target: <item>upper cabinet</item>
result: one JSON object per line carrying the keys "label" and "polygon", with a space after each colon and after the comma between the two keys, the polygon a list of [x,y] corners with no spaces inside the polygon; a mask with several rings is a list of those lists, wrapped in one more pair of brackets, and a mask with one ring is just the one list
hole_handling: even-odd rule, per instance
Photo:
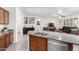
{"label": "upper cabinet", "polygon": [[0,8],[0,24],[4,24],[4,20],[5,22],[4,18],[5,20],[4,16],[5,17],[4,13],[4,9]]}
{"label": "upper cabinet", "polygon": [[0,24],[9,24],[9,12],[8,11],[3,9],[3,8],[0,7]]}
{"label": "upper cabinet", "polygon": [[5,24],[8,24],[9,22],[9,12],[5,10]]}

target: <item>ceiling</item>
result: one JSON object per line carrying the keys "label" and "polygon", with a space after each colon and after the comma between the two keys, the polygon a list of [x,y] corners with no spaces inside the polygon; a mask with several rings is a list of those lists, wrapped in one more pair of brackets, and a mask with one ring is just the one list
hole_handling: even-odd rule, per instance
{"label": "ceiling", "polygon": [[21,7],[21,10],[24,15],[28,15],[37,16],[48,17],[52,17],[59,14],[58,12],[61,11],[63,15],[64,14],[66,16],[70,16],[76,14],[78,14],[79,12],[79,7]]}

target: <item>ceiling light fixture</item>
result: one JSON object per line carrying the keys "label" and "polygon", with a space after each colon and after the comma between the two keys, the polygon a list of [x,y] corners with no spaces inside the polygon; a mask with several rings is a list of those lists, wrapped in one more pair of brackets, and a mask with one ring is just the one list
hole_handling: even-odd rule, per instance
{"label": "ceiling light fixture", "polygon": [[40,19],[37,19],[37,21],[40,21]]}
{"label": "ceiling light fixture", "polygon": [[62,14],[62,10],[60,8],[58,11],[59,14]]}

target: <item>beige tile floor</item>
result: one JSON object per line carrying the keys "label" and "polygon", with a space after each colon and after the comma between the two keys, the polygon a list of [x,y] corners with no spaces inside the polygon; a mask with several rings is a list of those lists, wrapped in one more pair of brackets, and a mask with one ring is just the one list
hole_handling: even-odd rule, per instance
{"label": "beige tile floor", "polygon": [[14,43],[7,48],[6,51],[29,51],[29,36],[27,35],[22,35],[24,36],[19,36],[19,39],[17,43]]}

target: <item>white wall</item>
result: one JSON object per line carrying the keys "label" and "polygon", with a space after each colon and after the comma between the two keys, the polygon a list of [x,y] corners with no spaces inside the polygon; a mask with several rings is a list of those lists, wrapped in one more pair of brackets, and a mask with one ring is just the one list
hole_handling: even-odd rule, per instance
{"label": "white wall", "polygon": [[42,28],[49,26],[48,25],[48,23],[54,23],[55,27],[58,28],[58,24],[56,23],[58,23],[56,19],[52,18],[48,18],[42,17],[36,17],[40,19],[40,25],[41,29],[40,30],[42,30]]}
{"label": "white wall", "polygon": [[22,13],[20,9],[21,8],[16,8],[16,43],[18,41],[20,37],[19,36],[23,34],[23,22],[24,18]]}

